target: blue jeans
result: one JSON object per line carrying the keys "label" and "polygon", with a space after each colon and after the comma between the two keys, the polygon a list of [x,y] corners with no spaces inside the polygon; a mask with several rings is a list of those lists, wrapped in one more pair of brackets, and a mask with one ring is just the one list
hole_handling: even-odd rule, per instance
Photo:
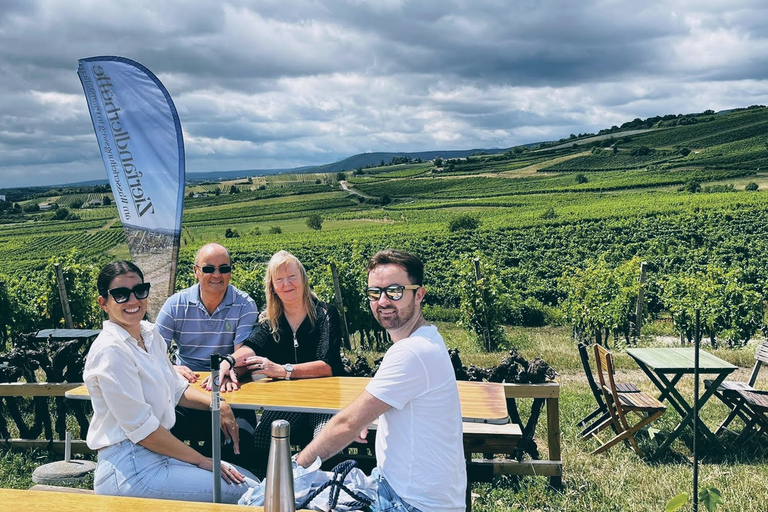
{"label": "blue jeans", "polygon": [[380,474],[378,468],[374,468],[370,476],[375,479],[378,485],[377,490],[377,499],[374,510],[377,512],[420,512],[420,510],[410,505],[397,495],[385,478]]}
{"label": "blue jeans", "polygon": [[[211,472],[186,462],[159,454],[127,440],[99,450],[98,463],[94,477],[94,492],[98,494],[205,502],[213,502],[213,476]],[[243,484],[230,484],[221,479],[221,498],[223,503],[236,503],[249,487],[258,485],[258,481],[251,473],[238,467],[239,471],[247,477]]]}

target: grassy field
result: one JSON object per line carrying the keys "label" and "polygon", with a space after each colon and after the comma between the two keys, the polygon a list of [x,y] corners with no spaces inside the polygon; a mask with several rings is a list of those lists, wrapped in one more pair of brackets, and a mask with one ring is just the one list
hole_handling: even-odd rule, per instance
{"label": "grassy field", "polygon": [[[569,329],[545,328],[535,329],[509,328],[508,333],[515,346],[525,358],[542,357],[558,371],[561,388],[560,408],[564,470],[563,489],[551,490],[545,477],[499,478],[493,483],[473,484],[474,512],[515,510],[534,511],[621,511],[662,510],[669,499],[681,492],[692,492],[692,468],[689,436],[676,441],[668,453],[653,459],[642,460],[627,446],[619,445],[600,455],[589,454],[598,445],[596,440],[582,440],[575,423],[595,406],[581,369],[575,344],[571,341]],[[731,435],[722,438],[727,448],[725,454],[701,450],[700,487],[715,487],[721,491],[725,503],[719,511],[762,511],[767,498],[768,458],[765,440],[735,447]],[[26,488],[32,485],[31,476],[34,467],[58,459],[44,451],[18,452],[0,447],[0,487]],[[448,347],[459,347],[464,365],[495,366],[505,356],[504,352],[484,354],[465,332],[451,324],[439,323]],[[649,381],[622,350],[616,350],[619,380],[632,382],[645,391],[656,392]],[[732,379],[746,380],[753,362],[754,346],[739,350],[717,350],[715,354],[741,367]],[[709,427],[714,430],[727,412],[725,407],[713,398],[702,411],[702,416]],[[671,430],[680,418],[670,409],[654,426],[663,432]],[[536,437],[542,455],[546,456],[546,421],[541,418]],[[692,378],[683,379],[680,386],[686,396],[692,396]],[[656,442],[642,435],[641,447],[650,454]],[[655,346],[666,342],[648,338],[640,341],[640,346]],[[768,373],[763,373],[757,387],[768,388]],[[520,407],[525,416],[528,406],[524,401]],[[683,510],[692,510],[691,500]]]}
{"label": "grassy field", "polygon": [[[595,407],[579,361],[577,349],[567,329],[557,328],[526,329],[512,328],[507,330],[515,346],[525,358],[541,357],[558,370],[561,387],[560,411],[564,468],[564,485],[562,490],[551,490],[545,477],[525,477],[521,479],[502,477],[492,484],[475,484],[472,493],[476,494],[473,511],[525,510],[530,511],[620,511],[663,510],[669,499],[682,492],[692,493],[692,472],[691,435],[686,435],[674,442],[669,453],[653,458],[642,460],[627,446],[619,445],[600,455],[590,455],[599,443],[595,440],[581,440],[576,422]],[[768,446],[764,439],[741,446],[734,446],[734,436],[726,434],[722,437],[726,453],[716,453],[700,447],[699,488],[714,487],[721,491],[725,503],[719,511],[752,511],[764,509],[768,491],[765,482],[768,477]],[[448,345],[460,347],[464,364],[471,362],[483,366],[497,364],[502,354],[488,355],[473,349],[472,343],[444,324]],[[615,350],[619,381],[634,383],[643,390],[657,395],[657,391],[624,350]],[[741,367],[729,378],[746,381],[754,363],[754,344],[742,350],[715,350],[713,354]],[[700,413],[711,430],[715,430],[727,413],[727,408],[714,397]],[[664,432],[673,429],[681,418],[671,408],[654,426]],[[536,436],[542,455],[546,453],[546,423],[540,420]],[[693,396],[693,379],[689,377],[680,381],[679,388],[689,398]],[[652,453],[657,444],[646,436],[641,436],[641,447],[647,453]],[[669,342],[647,337],[640,342],[639,346],[666,346]],[[762,372],[757,387],[768,389],[768,373]],[[691,499],[682,510],[693,510]],[[742,426],[737,419],[732,428],[738,429]]]}

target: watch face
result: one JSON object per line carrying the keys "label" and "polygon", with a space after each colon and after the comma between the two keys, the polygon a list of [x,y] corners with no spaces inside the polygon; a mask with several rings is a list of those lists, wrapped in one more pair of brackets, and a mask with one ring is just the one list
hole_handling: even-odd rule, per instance
{"label": "watch face", "polygon": [[285,368],[287,372],[291,372],[293,371],[293,367],[290,363],[285,365]]}

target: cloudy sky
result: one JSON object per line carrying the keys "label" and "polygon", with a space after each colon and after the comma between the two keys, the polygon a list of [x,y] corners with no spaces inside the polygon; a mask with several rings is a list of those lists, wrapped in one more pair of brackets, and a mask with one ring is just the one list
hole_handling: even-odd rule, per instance
{"label": "cloudy sky", "polygon": [[178,108],[184,132],[188,171],[285,168],[328,163],[362,152],[506,147],[594,131],[637,118],[768,104],[768,9],[759,0],[578,0],[111,0],[0,0],[0,187],[64,183],[106,177],[77,72],[77,59],[98,55],[120,55],[143,63],[163,81]]}

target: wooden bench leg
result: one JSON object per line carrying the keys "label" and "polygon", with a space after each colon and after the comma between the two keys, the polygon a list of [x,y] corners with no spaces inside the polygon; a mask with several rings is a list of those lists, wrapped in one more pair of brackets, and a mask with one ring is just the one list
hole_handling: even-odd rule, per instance
{"label": "wooden bench leg", "polygon": [[467,479],[465,496],[466,512],[471,512],[472,505],[472,501],[471,490],[472,480],[469,476],[470,469],[469,465],[472,459],[472,452],[465,451],[465,463],[467,467],[466,469],[468,478]]}
{"label": "wooden bench leg", "polygon": [[[559,398],[548,398],[547,402],[548,451],[549,451],[548,457],[550,461],[561,461],[560,431],[559,410]],[[550,485],[558,489],[562,488],[562,475],[558,475],[550,477]]]}

